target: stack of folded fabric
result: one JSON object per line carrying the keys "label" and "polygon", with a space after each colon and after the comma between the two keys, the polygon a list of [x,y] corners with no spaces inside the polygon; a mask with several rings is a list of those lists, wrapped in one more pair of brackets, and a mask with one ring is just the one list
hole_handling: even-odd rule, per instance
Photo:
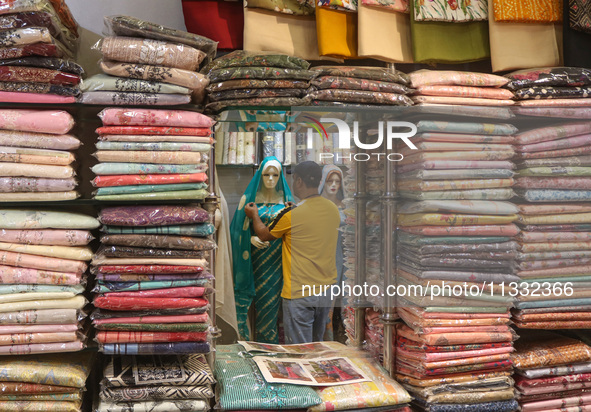
{"label": "stack of folded fabric", "polygon": [[70,61],[76,54],[78,39],[78,28],[64,0],[45,0],[27,1],[21,0],[2,3],[0,7],[0,102],[37,103],[50,103],[54,104],[73,103],[80,92],[78,87],[84,70],[78,65]]}
{"label": "stack of folded fabric", "polygon": [[[269,383],[265,379],[251,356],[244,356],[244,347],[240,345],[223,345],[216,348],[215,370],[219,388],[218,402],[216,409],[223,411],[262,410],[307,410],[313,412],[358,410],[371,411],[411,412],[407,405],[411,397],[397,382],[388,376],[386,371],[368,358],[366,352],[350,348],[336,342],[323,342],[322,346],[330,350],[320,353],[313,351],[297,357],[313,358],[335,356],[345,357],[370,380],[365,382],[313,388],[309,386],[284,383]],[[290,357],[289,352],[277,356]]]}
{"label": "stack of folded fabric", "polygon": [[419,70],[409,74],[411,85],[416,91],[412,99],[416,104],[433,104],[479,106],[509,106],[514,104],[514,96],[512,92],[500,87],[508,83],[508,79],[504,77],[490,74],[469,72]]}
{"label": "stack of folded fabric", "polygon": [[352,105],[386,105],[409,106],[413,104],[408,95],[412,91],[407,87],[410,83],[409,77],[404,73],[397,71],[389,71],[383,68],[371,67],[363,67],[319,66],[312,69],[317,77],[311,82],[312,86],[308,93],[308,98],[313,105],[337,105],[341,104]]}
{"label": "stack of folded fabric", "polygon": [[207,67],[208,76],[211,83],[208,89],[208,102],[206,109],[212,112],[218,112],[228,107],[237,106],[296,106],[304,104],[304,99],[310,80],[315,76],[314,72],[307,70],[311,64],[301,58],[275,53],[253,52],[238,50],[217,59]]}
{"label": "stack of folded fabric", "polygon": [[588,392],[591,387],[591,347],[576,339],[564,337],[547,332],[543,333],[526,334],[515,343],[516,352],[512,355],[513,364],[516,369],[515,384],[519,394],[519,405],[524,412],[547,411],[583,411],[588,410],[591,404],[591,397]]}
{"label": "stack of folded fabric", "polygon": [[591,106],[591,70],[586,68],[568,67],[551,67],[547,68],[526,69],[504,75],[511,80],[505,86],[515,94],[517,105],[525,107],[558,107]]}
{"label": "stack of folded fabric", "polygon": [[558,203],[554,204],[519,204],[521,229],[519,237],[521,252],[519,256],[520,295],[514,314],[514,321],[518,327],[532,329],[587,329],[591,327],[591,277],[589,276],[591,264],[591,205],[587,203],[583,204],[571,204]]}
{"label": "stack of folded fabric", "polygon": [[80,146],[80,141],[72,135],[67,134],[74,126],[74,120],[70,114],[64,111],[50,110],[4,109],[0,111],[0,201],[52,201],[71,200],[77,198],[75,172],[71,164],[76,160],[73,151]]}
{"label": "stack of folded fabric", "polygon": [[[412,403],[418,411],[497,411],[512,412],[518,409],[513,387],[511,354],[515,336],[508,324],[509,318],[499,314],[473,314],[465,313],[451,320],[446,314],[429,314],[443,319],[427,318],[419,313],[418,316],[423,318],[424,324],[443,325],[446,320],[447,327],[409,326],[402,324],[397,327],[396,356],[396,377],[414,398]],[[470,325],[495,324],[499,326],[458,326]],[[428,329],[438,330],[442,332],[432,332]]]}
{"label": "stack of folded fabric", "polygon": [[98,228],[99,222],[93,217],[74,213],[36,210],[18,210],[2,209],[0,213],[0,254],[1,258],[0,273],[1,277],[0,292],[0,355],[78,351],[84,348],[85,337],[79,332],[82,327],[80,322],[85,316],[82,310],[87,302],[83,295],[87,263],[92,257],[92,251],[87,245],[93,238],[88,230]]}
{"label": "stack of folded fabric", "polygon": [[213,141],[211,137],[214,120],[197,112],[171,110],[110,108],[102,111],[99,115],[104,126],[96,130],[100,138],[96,145],[98,151],[94,154],[100,163],[91,168],[97,176],[93,181],[94,186],[99,188],[95,194],[95,199],[109,201],[134,200],[157,200],[202,199],[207,196],[207,164]]}
{"label": "stack of folded fabric", "polygon": [[180,356],[114,356],[110,358],[105,368],[100,393],[100,401],[96,412],[120,412],[137,411],[166,412],[204,412],[209,410],[209,398],[213,398],[213,392],[211,386],[216,381],[204,355],[193,354]]}
{"label": "stack of folded fabric", "polygon": [[364,349],[368,351],[377,362],[383,365],[384,343],[384,326],[381,318],[382,314],[380,310],[369,308],[365,309],[365,344]]}
{"label": "stack of folded fabric", "polygon": [[529,202],[590,201],[591,195],[591,121],[581,121],[549,126],[530,130],[521,133],[516,136],[516,148],[518,156],[519,168],[515,186],[519,195]]}
{"label": "stack of folded fabric", "polygon": [[215,248],[215,242],[207,238],[214,232],[209,213],[196,206],[127,206],[103,208],[98,216],[105,233],[100,238],[102,246],[93,258],[92,269],[98,280],[93,292],[98,293],[93,302],[98,309],[93,315],[93,324],[99,331],[96,337],[102,351],[108,354],[163,354],[208,353],[210,349],[209,339],[208,302],[206,295],[210,293],[211,274],[206,271],[209,254]]}
{"label": "stack of folded fabric", "polygon": [[58,411],[81,412],[86,385],[86,381],[90,373],[94,358],[92,352],[80,352],[80,353],[64,355],[58,354],[32,355],[7,358],[2,359],[2,368],[3,372],[0,378],[0,407],[6,411]]}
{"label": "stack of folded fabric", "polygon": [[507,200],[513,197],[513,171],[514,165],[510,160],[515,154],[512,144],[513,135],[518,130],[511,124],[466,123],[462,122],[422,120],[417,123],[417,135],[411,140],[417,149],[405,147],[398,150],[405,158],[399,162],[397,187],[402,197],[420,200],[449,199],[474,199]]}
{"label": "stack of folded fabric", "polygon": [[80,103],[104,105],[147,105],[168,106],[186,104],[192,101],[197,104],[202,103],[208,82],[207,77],[197,72],[208,56],[215,55],[216,43],[206,38],[126,16],[105,17],[105,23],[111,36],[102,39],[93,47],[102,53],[103,59],[100,63],[100,67],[104,74],[95,76],[85,81],[82,88],[84,93],[80,99]]}

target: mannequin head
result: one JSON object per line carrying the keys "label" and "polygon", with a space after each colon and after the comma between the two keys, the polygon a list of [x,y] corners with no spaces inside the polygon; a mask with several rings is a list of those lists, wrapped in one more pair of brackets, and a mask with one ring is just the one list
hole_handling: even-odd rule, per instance
{"label": "mannequin head", "polygon": [[341,175],[338,172],[334,171],[330,172],[325,182],[322,195],[328,198],[336,197],[338,192],[341,187],[342,183]]}
{"label": "mannequin head", "polygon": [[344,198],[343,173],[341,169],[334,165],[327,165],[323,167],[321,183],[319,187],[319,193],[324,197],[330,200],[338,206],[340,206]]}
{"label": "mannequin head", "polygon": [[276,166],[271,165],[264,168],[262,175],[262,183],[263,187],[269,190],[275,189],[279,180],[280,173]]}

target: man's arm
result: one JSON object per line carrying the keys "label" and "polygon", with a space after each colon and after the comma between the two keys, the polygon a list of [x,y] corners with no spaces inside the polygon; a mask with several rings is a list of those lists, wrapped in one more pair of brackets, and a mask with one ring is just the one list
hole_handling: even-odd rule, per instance
{"label": "man's arm", "polygon": [[258,209],[254,203],[250,203],[245,206],[245,214],[252,220],[253,224],[253,228],[256,235],[260,240],[265,241],[271,241],[276,239],[270,232],[268,227],[262,222],[258,214]]}

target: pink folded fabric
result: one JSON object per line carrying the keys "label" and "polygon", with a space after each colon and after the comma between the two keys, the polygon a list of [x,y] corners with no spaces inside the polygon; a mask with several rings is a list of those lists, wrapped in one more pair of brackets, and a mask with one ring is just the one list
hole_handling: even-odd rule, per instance
{"label": "pink folded fabric", "polygon": [[13,345],[34,344],[48,343],[67,342],[72,342],[78,340],[77,332],[42,332],[40,333],[20,333],[0,335],[0,347]]}
{"label": "pink folded fabric", "polygon": [[0,354],[5,355],[15,355],[38,354],[51,353],[74,352],[84,349],[84,344],[78,340],[73,342],[57,343],[46,343],[22,345],[0,346]]}
{"label": "pink folded fabric", "polygon": [[147,290],[128,292],[121,292],[105,293],[104,296],[109,297],[115,296],[119,297],[140,298],[190,298],[203,296],[207,289],[204,287],[180,287],[176,288]]}
{"label": "pink folded fabric", "polygon": [[[587,405],[591,405],[591,394],[583,394],[579,396],[547,400],[537,402],[521,403],[521,411],[526,412],[543,411],[549,409],[554,409],[563,412],[565,407],[571,407]],[[577,410],[581,409],[575,408]]]}
{"label": "pink folded fabric", "polygon": [[203,323],[207,322],[209,318],[207,313],[202,314],[192,315],[164,316],[153,316],[131,317],[122,317],[103,319],[96,319],[92,322],[97,325],[106,324],[126,323],[131,324],[135,323],[139,324],[146,323]]}
{"label": "pink folded fabric", "polygon": [[18,92],[10,92],[0,91],[0,102],[9,103],[28,103],[51,104],[70,104],[76,102],[76,97],[34,93]]}
{"label": "pink folded fabric", "polygon": [[215,124],[214,120],[200,113],[188,111],[173,110],[169,110],[121,108],[109,108],[100,112],[99,115],[104,125],[139,126],[164,126],[187,127],[194,127],[198,128],[205,127],[211,127]]}
{"label": "pink folded fabric", "polygon": [[36,132],[55,134],[67,134],[74,126],[74,119],[68,112],[60,110],[40,110],[18,109],[0,109],[0,129]]}
{"label": "pink folded fabric", "polygon": [[34,255],[25,254],[6,251],[0,251],[0,261],[6,265],[11,266],[46,270],[58,272],[66,272],[80,274],[85,273],[87,266],[83,261],[79,261],[57,258],[45,257]]}
{"label": "pink folded fabric", "polygon": [[560,139],[584,134],[591,133],[591,122],[577,122],[556,126],[552,126],[530,130],[518,134],[514,137],[519,145],[526,145],[546,141]]}
{"label": "pink folded fabric", "polygon": [[515,236],[521,231],[515,224],[507,224],[505,225],[493,225],[471,226],[444,227],[428,226],[400,227],[404,232],[421,235],[430,236]]}
{"label": "pink folded fabric", "polygon": [[46,325],[26,324],[20,324],[18,325],[0,325],[0,335],[6,335],[18,333],[35,333],[58,332],[76,332],[79,328],[79,324],[50,324]]}
{"label": "pink folded fabric", "polygon": [[537,387],[531,387],[519,388],[520,392],[525,395],[532,395],[546,393],[552,393],[556,392],[556,396],[559,397],[560,396],[559,392],[570,390],[585,388],[591,388],[591,382],[575,382],[573,383],[567,383],[552,385],[548,385]]}
{"label": "pink folded fabric", "polygon": [[486,87],[453,86],[448,85],[432,85],[428,86],[421,86],[417,88],[417,94],[431,96],[463,97],[476,98],[495,99],[508,100],[513,99],[514,95],[512,92],[506,89]]}
{"label": "pink folded fabric", "polygon": [[88,244],[93,238],[90,231],[82,230],[39,229],[39,230],[28,229],[22,230],[0,229],[0,238],[2,242],[38,245],[71,246],[83,246]]}
{"label": "pink folded fabric", "polygon": [[418,103],[443,104],[458,105],[481,106],[510,106],[516,103],[512,100],[490,99],[479,98],[461,97],[430,96],[412,96],[413,102]]}
{"label": "pink folded fabric", "polygon": [[591,232],[521,232],[518,239],[524,242],[541,243],[551,241],[572,242],[591,241]]}
{"label": "pink folded fabric", "polygon": [[0,284],[38,284],[61,285],[76,285],[81,283],[81,273],[66,273],[17,267],[0,265]]}
{"label": "pink folded fabric", "polygon": [[514,187],[528,189],[564,189],[591,190],[591,177],[522,177],[515,179]]}
{"label": "pink folded fabric", "polygon": [[576,98],[574,99],[551,99],[529,100],[524,100],[516,102],[517,105],[524,107],[582,107],[591,106],[591,99],[587,98]]}
{"label": "pink folded fabric", "polygon": [[420,352],[408,351],[399,347],[396,350],[397,355],[400,354],[408,358],[429,362],[468,358],[481,357],[503,354],[509,354],[515,350],[511,347],[504,347],[469,351],[447,352],[442,353]]}
{"label": "pink folded fabric", "polygon": [[539,117],[547,117],[569,119],[587,119],[591,118],[591,108],[585,107],[576,108],[560,107],[555,108],[541,107],[521,107],[517,106],[513,109],[516,114]]}
{"label": "pink folded fabric", "polygon": [[451,327],[420,327],[423,336],[433,334],[455,333],[459,332],[464,333],[477,333],[482,332],[503,333],[510,332],[511,329],[506,325],[495,325],[493,326],[463,326],[459,329],[457,326]]}
{"label": "pink folded fabric", "polygon": [[478,135],[470,134],[448,133],[425,132],[415,136],[425,141],[455,142],[464,143],[472,143],[499,144],[506,143],[511,144],[515,140],[514,136],[496,135]]}
{"label": "pink folded fabric", "polygon": [[520,146],[516,146],[516,149],[521,152],[537,152],[551,150],[557,150],[561,149],[574,148],[584,146],[591,144],[591,134],[586,134],[557,140],[554,140]]}
{"label": "pink folded fabric", "polygon": [[469,168],[478,169],[506,169],[510,170],[515,168],[515,165],[510,161],[491,161],[471,160],[463,161],[441,160],[427,160],[422,162],[418,162],[406,165],[399,166],[399,173],[403,173],[415,170],[425,169],[423,170],[456,169],[465,169]]}
{"label": "pink folded fabric", "polygon": [[[485,356],[455,359],[451,359],[447,360],[430,362],[425,361],[421,361],[421,367],[427,369],[443,368],[467,365],[476,365],[491,362],[509,361],[510,353],[502,353],[504,354],[487,355]],[[403,351],[397,351],[396,356],[398,360],[409,363],[413,362],[413,359],[405,357]]]}

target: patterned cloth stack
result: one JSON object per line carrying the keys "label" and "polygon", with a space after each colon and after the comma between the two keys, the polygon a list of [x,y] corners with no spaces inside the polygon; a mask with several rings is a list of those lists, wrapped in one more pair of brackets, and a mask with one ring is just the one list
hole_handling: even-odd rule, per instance
{"label": "patterned cloth stack", "polygon": [[114,356],[110,358],[104,370],[104,375],[99,395],[100,401],[96,412],[204,412],[209,410],[209,399],[213,397],[212,385],[216,381],[204,355],[193,354],[180,356]]}
{"label": "patterned cloth stack", "polygon": [[15,0],[8,2],[4,2],[0,8],[0,102],[61,104],[74,103],[80,92],[78,85],[84,72],[81,66],[70,60],[76,55],[79,38],[78,26],[64,0]]}
{"label": "patterned cloth stack", "polygon": [[515,344],[516,352],[511,356],[517,372],[515,376],[515,385],[519,393],[519,404],[522,412],[551,411],[576,411],[587,410],[591,404],[591,397],[587,389],[591,386],[591,347],[576,339],[563,337],[559,335],[538,332],[534,334],[524,334]]}
{"label": "patterned cloth stack", "polygon": [[520,222],[523,226],[519,238],[521,249],[518,274],[521,279],[520,287],[521,293],[514,314],[514,321],[518,327],[532,329],[587,329],[591,327],[591,288],[589,272],[591,260],[591,205],[587,203],[583,204],[526,204],[520,205]]}
{"label": "patterned cloth stack", "polygon": [[204,37],[162,26],[127,16],[110,16],[105,18],[106,29],[111,35],[101,40],[93,47],[103,55],[100,67],[104,74],[94,76],[83,83],[82,89],[84,93],[80,99],[80,103],[102,105],[139,105],[170,106],[191,103],[202,104],[208,82],[206,76],[198,73],[199,67],[215,54],[217,43]]}
{"label": "patterned cloth stack", "polygon": [[76,150],[81,144],[77,138],[67,133],[74,127],[74,118],[66,111],[51,110],[3,109],[0,112],[0,202],[15,201],[59,201],[76,199],[80,195],[75,190],[77,183],[72,163],[77,159],[72,151]]}
{"label": "patterned cloth stack", "polygon": [[405,324],[399,327],[397,337],[396,369],[398,378],[415,399],[418,410],[441,411],[485,410],[494,406],[495,410],[512,411],[516,407],[510,378],[512,342],[516,337],[509,325],[512,297],[504,293],[500,283],[519,280],[514,274],[516,242],[512,239],[518,232],[517,226],[511,223],[517,219],[517,207],[509,202],[436,200],[401,204],[399,214],[398,280],[398,289],[403,286],[407,292],[398,291],[398,313]]}
{"label": "patterned cloth stack", "polygon": [[471,72],[419,70],[409,74],[411,85],[416,91],[412,99],[418,105],[455,105],[478,106],[510,106],[514,104],[514,96],[512,91],[500,88],[508,83],[508,79],[500,76],[489,74]]}
{"label": "patterned cloth stack", "polygon": [[99,188],[95,193],[95,199],[109,201],[203,199],[208,195],[207,186],[207,164],[213,141],[211,137],[214,120],[197,112],[172,110],[110,108],[102,111],[99,115],[104,126],[96,130],[100,140],[95,144],[98,150],[94,155],[100,163],[91,168],[97,176],[93,181],[94,186]]}
{"label": "patterned cloth stack", "polygon": [[237,50],[213,61],[206,69],[211,83],[208,89],[208,103],[205,109],[211,112],[219,112],[229,107],[238,106],[298,106],[304,104],[304,96],[315,74],[308,70],[310,64],[303,59],[282,54],[258,52],[253,52]]}
{"label": "patterned cloth stack", "polygon": [[215,242],[207,238],[215,231],[208,212],[196,206],[127,206],[103,208],[98,216],[104,232],[100,239],[102,246],[92,260],[92,271],[96,274],[97,282],[93,291],[97,293],[93,302],[97,309],[92,316],[94,325],[98,330],[96,338],[103,353],[123,355],[208,353],[210,349],[209,338],[208,300],[206,296],[212,292],[210,285],[212,275],[206,271],[210,252],[215,248]]}
{"label": "patterned cloth stack", "polygon": [[550,67],[544,68],[519,70],[506,75],[510,80],[506,87],[514,92],[518,105],[522,107],[566,107],[591,106],[591,70],[586,68],[568,67]]}
{"label": "patterned cloth stack", "polygon": [[310,69],[318,76],[310,82],[312,86],[309,90],[307,97],[313,106],[355,105],[368,106],[382,105],[409,106],[414,104],[408,96],[412,90],[408,88],[410,81],[407,75],[399,71],[389,71],[383,68],[365,67],[320,66]]}
{"label": "patterned cloth stack", "polygon": [[1,209],[0,214],[0,254],[2,263],[0,267],[0,355],[81,351],[84,347],[85,338],[81,322],[86,316],[82,310],[88,301],[82,294],[85,290],[87,263],[92,257],[92,250],[87,246],[93,238],[89,230],[98,228],[99,222],[93,217],[74,213],[36,210],[21,210]]}
{"label": "patterned cloth stack", "polygon": [[[267,382],[253,358],[257,355],[270,355],[263,353],[245,352],[251,356],[245,356],[243,345],[223,345],[216,348],[215,372],[218,380],[219,394],[215,408],[222,411],[269,410],[285,410],[317,412],[333,411],[394,412],[410,412],[408,405],[410,398],[409,394],[379,366],[369,358],[366,352],[348,347],[339,343],[326,341],[321,344],[330,349],[320,355],[316,352],[309,352],[301,357],[338,356],[346,357],[351,363],[367,376],[371,381],[323,387],[314,387],[284,383],[271,383]],[[289,353],[275,354],[280,357],[292,357]]]}
{"label": "patterned cloth stack", "polygon": [[0,398],[0,409],[7,411],[25,411],[47,412],[51,411],[72,412],[82,412],[83,396],[86,389],[86,382],[92,366],[94,357],[91,352],[80,352],[80,353],[64,355],[58,354],[33,355],[5,358],[2,362],[2,376],[0,380],[1,393]]}

